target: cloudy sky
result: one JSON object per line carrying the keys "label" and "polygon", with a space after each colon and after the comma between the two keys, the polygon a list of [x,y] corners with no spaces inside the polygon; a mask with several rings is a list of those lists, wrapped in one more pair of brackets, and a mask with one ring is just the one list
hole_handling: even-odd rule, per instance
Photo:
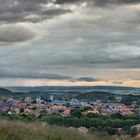
{"label": "cloudy sky", "polygon": [[79,85],[112,85],[131,86],[140,87],[140,0],[0,0],[0,86],[15,86],[21,85],[25,86],[56,85]]}

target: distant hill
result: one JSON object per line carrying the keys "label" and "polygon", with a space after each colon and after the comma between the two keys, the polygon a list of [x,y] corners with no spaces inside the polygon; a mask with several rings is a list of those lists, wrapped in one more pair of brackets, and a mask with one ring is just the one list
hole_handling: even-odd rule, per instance
{"label": "distant hill", "polygon": [[97,91],[110,92],[114,93],[129,94],[133,93],[134,94],[140,94],[140,88],[129,87],[113,86],[36,86],[32,87],[28,86],[14,86],[12,87],[5,87],[8,89],[12,91],[19,92],[37,91],[60,91],[58,92],[64,91],[62,92],[67,91],[78,91],[83,93],[93,91]]}
{"label": "distant hill", "polygon": [[14,93],[9,90],[4,88],[0,88],[0,96],[12,96],[13,94]]}
{"label": "distant hill", "polygon": [[117,95],[113,93],[108,92],[96,91],[91,91],[93,92],[89,92],[82,94],[78,95],[77,98],[78,99],[94,100],[98,100],[102,99],[106,101],[112,99],[114,99]]}
{"label": "distant hill", "polygon": [[76,97],[77,99],[89,101],[102,100],[102,102],[109,102],[107,101],[111,102],[109,101],[114,102],[116,102],[117,98],[115,97],[121,97],[121,99],[120,103],[123,103],[127,105],[131,105],[133,101],[136,101],[138,106],[139,104],[140,106],[140,94],[131,94],[127,95],[126,93],[126,95],[122,94],[117,94],[108,92],[96,91],[91,91],[93,92],[89,92],[81,94],[80,94]]}

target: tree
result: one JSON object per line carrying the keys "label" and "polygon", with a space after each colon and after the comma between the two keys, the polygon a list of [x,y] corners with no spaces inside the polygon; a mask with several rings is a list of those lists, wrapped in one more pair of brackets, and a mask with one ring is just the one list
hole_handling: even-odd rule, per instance
{"label": "tree", "polygon": [[97,129],[97,131],[102,131],[103,129],[102,125],[101,127],[100,125]]}
{"label": "tree", "polygon": [[133,137],[135,137],[138,133],[138,132],[137,128],[133,127],[135,128],[130,128],[129,130],[129,134]]}
{"label": "tree", "polygon": [[24,108],[20,108],[20,113],[24,113]]}
{"label": "tree", "polygon": [[112,114],[111,117],[111,118],[115,119],[113,118],[120,119],[124,119],[125,118],[122,114],[118,113],[114,113],[116,114]]}
{"label": "tree", "polygon": [[80,110],[78,109],[73,109],[75,110],[71,110],[71,116],[78,117],[76,118],[81,118],[82,116],[82,114]]}
{"label": "tree", "polygon": [[105,131],[110,135],[116,135],[118,131],[116,128],[106,127],[105,126],[104,131]]}

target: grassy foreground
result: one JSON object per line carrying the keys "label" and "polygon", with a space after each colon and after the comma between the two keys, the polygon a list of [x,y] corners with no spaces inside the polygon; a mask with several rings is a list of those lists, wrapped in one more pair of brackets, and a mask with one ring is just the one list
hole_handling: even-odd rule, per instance
{"label": "grassy foreground", "polygon": [[125,138],[120,138],[98,137],[92,134],[85,134],[87,135],[81,134],[75,130],[73,130],[66,128],[59,127],[53,126],[47,126],[41,123],[29,123],[19,122],[13,121],[15,122],[5,121],[0,121],[0,140],[137,140],[134,138],[129,138],[131,139]]}

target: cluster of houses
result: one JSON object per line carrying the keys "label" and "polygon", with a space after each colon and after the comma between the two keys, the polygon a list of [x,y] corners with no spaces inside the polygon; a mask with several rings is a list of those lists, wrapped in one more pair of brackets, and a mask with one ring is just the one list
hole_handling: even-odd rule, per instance
{"label": "cluster of houses", "polygon": [[[17,99],[11,98],[5,99],[0,101],[0,112],[6,112],[9,114],[18,114],[22,113],[27,114],[32,114],[36,116],[40,116],[39,115],[44,113],[51,114],[56,113],[54,114],[59,114],[62,116],[66,117],[70,116],[71,112],[71,110],[77,107],[82,107],[80,108],[89,107],[89,109],[82,113],[86,115],[90,113],[97,114],[106,115],[110,115],[114,114],[119,113],[125,116],[127,115],[128,116],[133,115],[136,111],[136,107],[137,103],[136,102],[132,102],[132,105],[128,106],[118,102],[119,103],[103,103],[99,100],[92,102],[80,101],[76,99],[70,99],[69,101],[61,100],[55,100],[52,94],[50,97],[50,101],[47,102],[43,100],[39,97],[34,99],[30,97],[27,97],[23,99]],[[138,107],[137,109],[137,113],[140,113],[140,109]]]}
{"label": "cluster of houses", "polygon": [[129,116],[134,115],[134,112],[135,108],[130,106],[127,106],[123,104],[119,103],[105,103],[107,104],[102,104],[95,106],[95,108],[86,112],[87,114],[90,113],[105,115],[106,116],[115,114],[119,113],[123,115],[124,116]]}

